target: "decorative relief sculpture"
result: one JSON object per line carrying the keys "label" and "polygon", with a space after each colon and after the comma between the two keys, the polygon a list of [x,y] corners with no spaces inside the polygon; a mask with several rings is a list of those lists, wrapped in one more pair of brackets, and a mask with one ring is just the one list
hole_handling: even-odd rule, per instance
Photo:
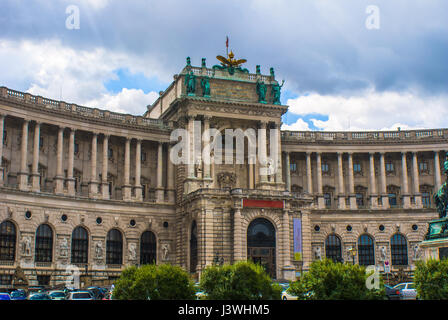
{"label": "decorative relief sculpture", "polygon": [[387,259],[387,255],[385,246],[382,246],[380,249],[380,261],[386,261]]}
{"label": "decorative relief sculpture", "polygon": [[321,249],[320,245],[319,247],[315,247],[314,252],[314,256],[315,260],[321,260],[322,258]]}
{"label": "decorative relief sculpture", "polygon": [[236,177],[235,173],[226,172],[222,172],[218,174],[218,182],[221,188],[233,188],[233,187],[236,183]]}
{"label": "decorative relief sculpture", "polygon": [[132,260],[136,260],[137,255],[136,250],[136,244],[134,243],[130,243],[128,248],[129,250],[129,260],[134,261]]}
{"label": "decorative relief sculpture", "polygon": [[420,248],[418,244],[415,244],[413,248],[413,260],[419,260],[420,256]]}
{"label": "decorative relief sculpture", "polygon": [[65,237],[61,239],[60,244],[60,256],[63,257],[68,257],[68,253],[69,249],[67,238],[66,239]]}
{"label": "decorative relief sculpture", "polygon": [[163,243],[162,250],[162,260],[168,260],[168,256],[170,249],[170,248],[169,244],[165,243],[164,245]]}
{"label": "decorative relief sculpture", "polygon": [[27,236],[23,238],[22,239],[22,254],[25,256],[30,256],[31,254],[31,237]]}
{"label": "decorative relief sculpture", "polygon": [[103,257],[103,246],[102,241],[97,241],[95,244],[95,255],[97,259],[102,259]]}

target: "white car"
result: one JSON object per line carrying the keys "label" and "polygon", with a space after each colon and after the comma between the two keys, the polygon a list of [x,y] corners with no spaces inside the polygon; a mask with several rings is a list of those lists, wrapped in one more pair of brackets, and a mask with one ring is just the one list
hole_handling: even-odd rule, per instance
{"label": "white car", "polygon": [[94,300],[90,292],[88,291],[73,291],[75,292],[70,292],[68,295],[67,300]]}
{"label": "white car", "polygon": [[393,287],[393,289],[398,290],[400,293],[400,300],[416,300],[417,296],[417,291],[416,291],[414,283],[410,282],[406,282],[408,283],[400,283]]}
{"label": "white car", "polygon": [[278,284],[283,288],[281,299],[284,300],[297,300],[298,298],[298,297],[293,295],[289,293],[288,294],[289,284],[287,283],[282,283]]}

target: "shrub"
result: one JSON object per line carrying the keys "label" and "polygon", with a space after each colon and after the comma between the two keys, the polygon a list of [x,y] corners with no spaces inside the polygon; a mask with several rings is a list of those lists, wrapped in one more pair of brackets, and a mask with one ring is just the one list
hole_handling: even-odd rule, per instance
{"label": "shrub", "polygon": [[416,264],[416,268],[414,274],[414,281],[417,291],[418,299],[430,300],[428,299],[435,300],[448,299],[448,260],[445,259],[441,260],[435,260],[431,259],[425,262],[419,260]]}
{"label": "shrub", "polygon": [[206,294],[208,300],[261,300],[280,299],[281,295],[281,287],[278,285],[273,285],[272,281],[269,276],[261,266],[249,261],[242,261],[232,265],[214,266],[210,266],[205,269],[201,276],[200,285]]}
{"label": "shrub", "polygon": [[123,300],[145,300],[149,299],[153,300],[188,299],[195,299],[195,294],[193,284],[186,271],[179,267],[166,264],[157,266],[155,265],[145,265],[138,268],[134,266],[129,267],[124,270],[115,285],[114,294],[114,299]]}
{"label": "shrub", "polygon": [[366,274],[366,268],[361,266],[344,263],[336,263],[329,259],[321,260],[312,263],[308,272],[304,274],[300,280],[292,283],[287,291],[296,296],[301,300],[358,300],[385,299],[385,294],[384,285],[380,279],[379,289],[368,289],[366,285],[366,280],[372,273]]}

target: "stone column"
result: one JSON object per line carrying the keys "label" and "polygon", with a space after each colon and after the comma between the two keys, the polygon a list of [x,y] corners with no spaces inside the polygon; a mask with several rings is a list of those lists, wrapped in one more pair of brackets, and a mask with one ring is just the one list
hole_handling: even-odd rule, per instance
{"label": "stone column", "polygon": [[99,183],[97,179],[97,139],[98,135],[97,131],[92,133],[91,152],[91,175],[89,183],[89,197],[96,197],[98,193],[98,185]]}
{"label": "stone column", "polygon": [[135,187],[134,185],[135,191],[135,196],[136,200],[141,201],[142,201],[142,195],[141,174],[141,144],[142,140],[141,139],[137,139],[136,143],[135,168]]}
{"label": "stone column", "polygon": [[25,191],[29,190],[28,189],[28,173],[27,162],[28,140],[28,134],[29,120],[25,119],[24,120],[22,126],[21,152],[20,172],[18,172],[19,189]]}
{"label": "stone column", "polygon": [[213,264],[214,256],[214,223],[213,210],[208,209],[204,209],[203,212],[204,218],[204,222],[205,226],[202,229],[205,231],[202,235],[205,241],[202,241],[202,244],[205,246],[204,251],[204,255],[205,265],[208,266]]}
{"label": "stone column", "polygon": [[4,130],[4,120],[5,116],[4,114],[0,114],[0,186],[3,186],[4,184],[4,170],[2,161],[3,153],[3,148]]}
{"label": "stone column", "polygon": [[102,156],[103,156],[102,163],[102,175],[101,184],[102,198],[105,199],[110,199],[110,193],[108,179],[108,161],[109,139],[110,135],[106,134],[104,134]]}
{"label": "stone column", "polygon": [[408,182],[407,165],[406,152],[401,152],[402,158],[402,190],[403,204],[403,208],[410,208],[410,198],[408,186]]}
{"label": "stone column", "polygon": [[381,185],[381,189],[380,193],[381,193],[382,204],[382,208],[387,209],[390,207],[389,202],[389,200],[387,192],[386,173],[385,166],[385,153],[381,151],[380,156],[380,163]]}
{"label": "stone column", "polygon": [[290,165],[290,154],[289,152],[285,152],[285,175],[286,189],[287,191],[291,191],[291,182]]}
{"label": "stone column", "polygon": [[64,127],[59,127],[58,133],[57,148],[57,165],[55,181],[55,193],[58,194],[63,194],[64,190],[64,179],[65,179],[63,171],[63,141]]}
{"label": "stone column", "polygon": [[164,198],[163,177],[163,146],[162,142],[159,142],[158,146],[157,161],[157,178],[156,197],[156,201],[159,202],[164,202]]}
{"label": "stone column", "polygon": [[283,262],[283,266],[291,266],[291,257],[290,236],[290,227],[289,214],[287,210],[283,210],[282,220],[283,238],[282,240],[283,244],[284,257]]}
{"label": "stone column", "polygon": [[[203,140],[204,146],[209,145],[210,143],[210,131],[209,133],[210,127],[210,121],[211,117],[209,116],[204,116],[204,127]],[[209,158],[208,160],[209,164],[206,163],[206,161],[203,161],[203,174],[205,179],[209,179],[211,178],[210,174],[210,153],[206,156]]]}
{"label": "stone column", "polygon": [[350,209],[357,209],[356,196],[354,188],[354,179],[353,160],[353,153],[349,151],[348,156],[348,169],[349,189]]}
{"label": "stone column", "polygon": [[127,201],[131,200],[131,190],[132,186],[130,184],[130,145],[131,139],[128,137],[126,137],[125,148],[124,170],[124,177],[122,189],[123,200]]}
{"label": "stone column", "polygon": [[318,204],[318,208],[321,209],[325,208],[324,198],[323,195],[322,176],[322,174],[321,153],[317,151],[316,156],[316,161],[317,181],[317,194]]}
{"label": "stone column", "polygon": [[419,174],[418,161],[417,156],[417,152],[412,152],[413,158],[413,180],[415,205],[418,209],[423,207],[422,203],[422,199],[420,191]]}
{"label": "stone column", "polygon": [[172,145],[170,144],[168,145],[167,166],[167,190],[168,200],[171,204],[175,202],[175,190],[174,181],[175,183],[174,173],[175,169],[174,164],[171,160],[171,151]]}
{"label": "stone column", "polygon": [[343,153],[338,151],[337,155],[338,159],[338,187],[339,191],[338,200],[338,208],[343,210],[346,209],[345,192],[344,182],[343,175],[343,161],[342,156],[343,158]]}
{"label": "stone column", "polygon": [[73,176],[74,166],[74,156],[75,134],[75,130],[76,129],[72,128],[70,129],[69,144],[68,161],[67,180],[67,189],[68,195],[73,196],[75,196],[76,192],[75,187],[75,180]]}
{"label": "stone column", "polygon": [[312,179],[311,160],[311,154],[310,152],[306,152],[306,166],[307,184],[307,191],[312,197],[313,193]]}
{"label": "stone column", "polygon": [[195,170],[194,165],[195,167],[194,158],[194,120],[195,120],[193,116],[188,116],[188,129],[187,127],[189,137],[189,141],[187,150],[188,154],[188,161],[187,168],[188,178],[194,178],[195,176]]}
{"label": "stone column", "polygon": [[267,153],[266,134],[267,122],[263,121],[261,123],[260,121],[259,139],[258,147],[259,149],[259,154],[258,156],[260,163],[259,167],[260,183],[263,184],[267,182]]}
{"label": "stone column", "polygon": [[370,171],[369,169],[370,175],[370,180],[369,178],[370,184],[370,206],[373,210],[378,208],[378,199],[376,181],[375,173],[374,156],[375,154],[372,152],[370,152],[369,155]]}
{"label": "stone column", "polygon": [[281,136],[280,125],[276,123],[275,128],[270,130],[275,130],[277,137],[277,159],[276,163],[277,165],[277,169],[275,178],[275,182],[278,184],[283,184],[282,177],[282,160],[281,141]]}
{"label": "stone column", "polygon": [[32,176],[32,191],[35,192],[40,192],[40,174],[38,170],[39,159],[40,151],[40,124],[41,123],[37,122],[35,123],[34,132],[33,157],[32,170],[31,174]]}
{"label": "stone column", "polygon": [[439,157],[439,151],[434,151],[434,174],[435,182],[434,193],[437,193],[441,185],[442,185],[441,180],[440,162]]}
{"label": "stone column", "polygon": [[233,246],[234,262],[242,260],[243,259],[242,232],[242,220],[241,209],[239,208],[235,208],[234,211],[234,220],[233,241]]}

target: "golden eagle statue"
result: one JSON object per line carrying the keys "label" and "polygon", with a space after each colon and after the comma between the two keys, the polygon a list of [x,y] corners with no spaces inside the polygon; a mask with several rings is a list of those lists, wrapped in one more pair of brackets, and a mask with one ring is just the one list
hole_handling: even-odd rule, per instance
{"label": "golden eagle statue", "polygon": [[229,55],[228,53],[228,58],[226,58],[220,55],[219,54],[216,58],[221,62],[222,66],[233,67],[239,67],[239,66],[248,61],[245,59],[237,59],[239,60],[233,59],[234,55],[232,51],[230,51]]}

